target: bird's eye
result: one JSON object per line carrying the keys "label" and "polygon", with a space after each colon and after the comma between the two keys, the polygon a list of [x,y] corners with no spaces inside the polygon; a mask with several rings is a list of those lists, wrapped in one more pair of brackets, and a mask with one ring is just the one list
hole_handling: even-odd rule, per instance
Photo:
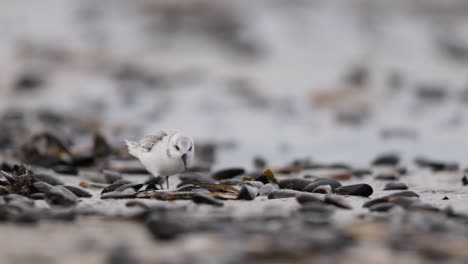
{"label": "bird's eye", "polygon": [[192,145],[189,149],[189,151],[192,151]]}
{"label": "bird's eye", "polygon": [[180,149],[177,145],[175,146],[176,150],[178,150],[179,152]]}

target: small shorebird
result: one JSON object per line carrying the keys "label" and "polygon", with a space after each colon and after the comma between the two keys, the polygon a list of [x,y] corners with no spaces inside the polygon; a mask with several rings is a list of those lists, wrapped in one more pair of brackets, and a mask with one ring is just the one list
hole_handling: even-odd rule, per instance
{"label": "small shorebird", "polygon": [[168,190],[169,188],[168,177],[180,173],[186,170],[193,160],[194,154],[194,147],[193,140],[178,130],[172,129],[160,129],[137,142],[125,140],[130,154],[139,159],[140,161],[149,172],[155,176],[165,177]]}

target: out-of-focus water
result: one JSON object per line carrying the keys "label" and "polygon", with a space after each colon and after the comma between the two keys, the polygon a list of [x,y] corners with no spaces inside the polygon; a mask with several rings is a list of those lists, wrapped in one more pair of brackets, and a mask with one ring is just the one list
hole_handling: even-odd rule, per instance
{"label": "out-of-focus water", "polygon": [[[439,2],[399,1],[389,3],[366,1],[129,1],[44,0],[39,3],[6,0],[0,3],[0,98],[2,108],[47,108],[96,117],[107,122],[137,127],[139,134],[128,133],[123,137],[136,138],[157,128],[181,128],[198,141],[234,142],[236,147],[223,150],[216,166],[251,165],[252,157],[259,154],[274,164],[306,156],[322,162],[342,161],[364,166],[377,154],[395,150],[409,158],[419,155],[465,163],[465,140],[468,130],[466,122],[468,83],[468,59],[462,56],[468,48],[468,7],[463,1]],[[42,86],[24,91],[12,88],[19,76],[31,72],[39,75],[45,80]],[[352,84],[344,80],[345,75],[363,66],[368,76],[365,81]],[[351,90],[351,94],[335,96],[320,107],[313,99],[319,93]],[[404,130],[415,136],[383,140],[382,131],[390,129]],[[444,95],[422,100],[417,94],[420,86],[433,87]],[[393,82],[388,82],[393,74],[397,74]]]}

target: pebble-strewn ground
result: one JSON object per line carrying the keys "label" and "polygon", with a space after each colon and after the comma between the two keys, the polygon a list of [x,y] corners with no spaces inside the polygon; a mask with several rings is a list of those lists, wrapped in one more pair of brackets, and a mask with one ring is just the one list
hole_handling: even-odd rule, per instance
{"label": "pebble-strewn ground", "polygon": [[[0,263],[288,263],[466,263],[468,259],[468,210],[465,178],[468,95],[468,4],[464,1],[287,1],[141,0],[133,1],[43,0],[40,4],[27,1],[9,0],[0,2],[0,235]],[[136,139],[159,128],[181,128],[196,141],[196,162],[189,172],[171,179],[171,190],[163,190],[125,150],[124,139]]]}

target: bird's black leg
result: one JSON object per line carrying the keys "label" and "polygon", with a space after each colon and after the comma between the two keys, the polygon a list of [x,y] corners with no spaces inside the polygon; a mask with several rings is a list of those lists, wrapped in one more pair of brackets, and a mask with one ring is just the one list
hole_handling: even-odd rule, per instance
{"label": "bird's black leg", "polygon": [[166,176],[166,182],[167,188],[169,191],[169,181],[168,183],[169,176]]}
{"label": "bird's black leg", "polygon": [[[162,191],[164,189],[162,184],[160,180],[158,184],[160,187]],[[158,177],[161,179],[161,178],[159,175]]]}

